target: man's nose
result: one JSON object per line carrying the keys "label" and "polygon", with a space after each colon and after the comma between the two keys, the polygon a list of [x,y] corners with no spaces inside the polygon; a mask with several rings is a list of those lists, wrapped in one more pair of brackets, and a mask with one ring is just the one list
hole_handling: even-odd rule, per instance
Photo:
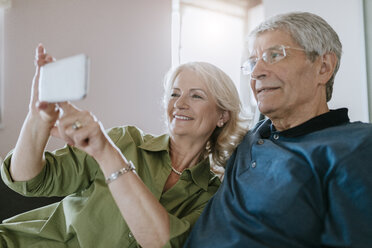
{"label": "man's nose", "polygon": [[261,79],[266,77],[268,72],[268,65],[261,57],[256,63],[252,71],[251,75],[251,79]]}

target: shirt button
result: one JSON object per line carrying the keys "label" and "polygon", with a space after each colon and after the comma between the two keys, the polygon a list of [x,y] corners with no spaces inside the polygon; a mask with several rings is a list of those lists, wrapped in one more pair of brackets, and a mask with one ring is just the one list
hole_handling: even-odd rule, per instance
{"label": "shirt button", "polygon": [[273,137],[276,141],[277,140],[279,139],[279,135],[278,134],[274,134]]}
{"label": "shirt button", "polygon": [[130,232],[129,231],[128,236],[129,238],[133,238],[133,234]]}
{"label": "shirt button", "polygon": [[255,168],[257,164],[256,165],[256,161],[253,161],[251,165],[253,169],[254,168]]}
{"label": "shirt button", "polygon": [[257,142],[259,146],[260,145],[264,144],[264,140],[263,139],[259,139]]}

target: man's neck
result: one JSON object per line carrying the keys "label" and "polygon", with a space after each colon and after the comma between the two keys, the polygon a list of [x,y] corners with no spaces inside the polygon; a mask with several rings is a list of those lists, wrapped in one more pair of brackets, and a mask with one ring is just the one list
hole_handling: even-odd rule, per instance
{"label": "man's neck", "polygon": [[327,105],[324,105],[323,107],[316,109],[309,110],[297,111],[293,113],[286,113],[281,116],[271,116],[267,115],[272,122],[276,130],[281,131],[283,131],[297,126],[315,117],[330,111]]}

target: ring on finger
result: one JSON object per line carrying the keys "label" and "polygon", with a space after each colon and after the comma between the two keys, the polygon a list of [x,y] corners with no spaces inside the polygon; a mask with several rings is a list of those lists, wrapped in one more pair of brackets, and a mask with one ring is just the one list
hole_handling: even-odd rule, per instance
{"label": "ring on finger", "polygon": [[78,130],[79,129],[83,126],[80,121],[76,120],[72,125],[72,127],[74,130]]}

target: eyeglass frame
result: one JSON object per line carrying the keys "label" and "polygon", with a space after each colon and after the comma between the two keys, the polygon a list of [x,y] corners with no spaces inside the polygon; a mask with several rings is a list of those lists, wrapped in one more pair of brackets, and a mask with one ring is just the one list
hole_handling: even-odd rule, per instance
{"label": "eyeglass frame", "polygon": [[[281,61],[282,60],[287,57],[287,54],[286,49],[292,49],[302,51],[307,51],[305,49],[292,47],[288,46],[280,45],[276,45],[265,50],[262,55],[261,57],[251,58],[253,59],[247,59],[240,68],[244,76],[245,75],[249,75],[253,73],[254,69],[257,64],[258,61],[262,59],[264,62],[270,65],[274,64]],[[273,50],[276,48],[281,49],[283,50],[283,54],[284,56],[278,60],[273,62],[269,62],[269,58],[270,57],[266,56],[268,51]],[[246,63],[250,61],[253,61],[254,58],[254,65],[248,73],[246,69],[246,68],[251,66],[247,65],[245,66]]]}

